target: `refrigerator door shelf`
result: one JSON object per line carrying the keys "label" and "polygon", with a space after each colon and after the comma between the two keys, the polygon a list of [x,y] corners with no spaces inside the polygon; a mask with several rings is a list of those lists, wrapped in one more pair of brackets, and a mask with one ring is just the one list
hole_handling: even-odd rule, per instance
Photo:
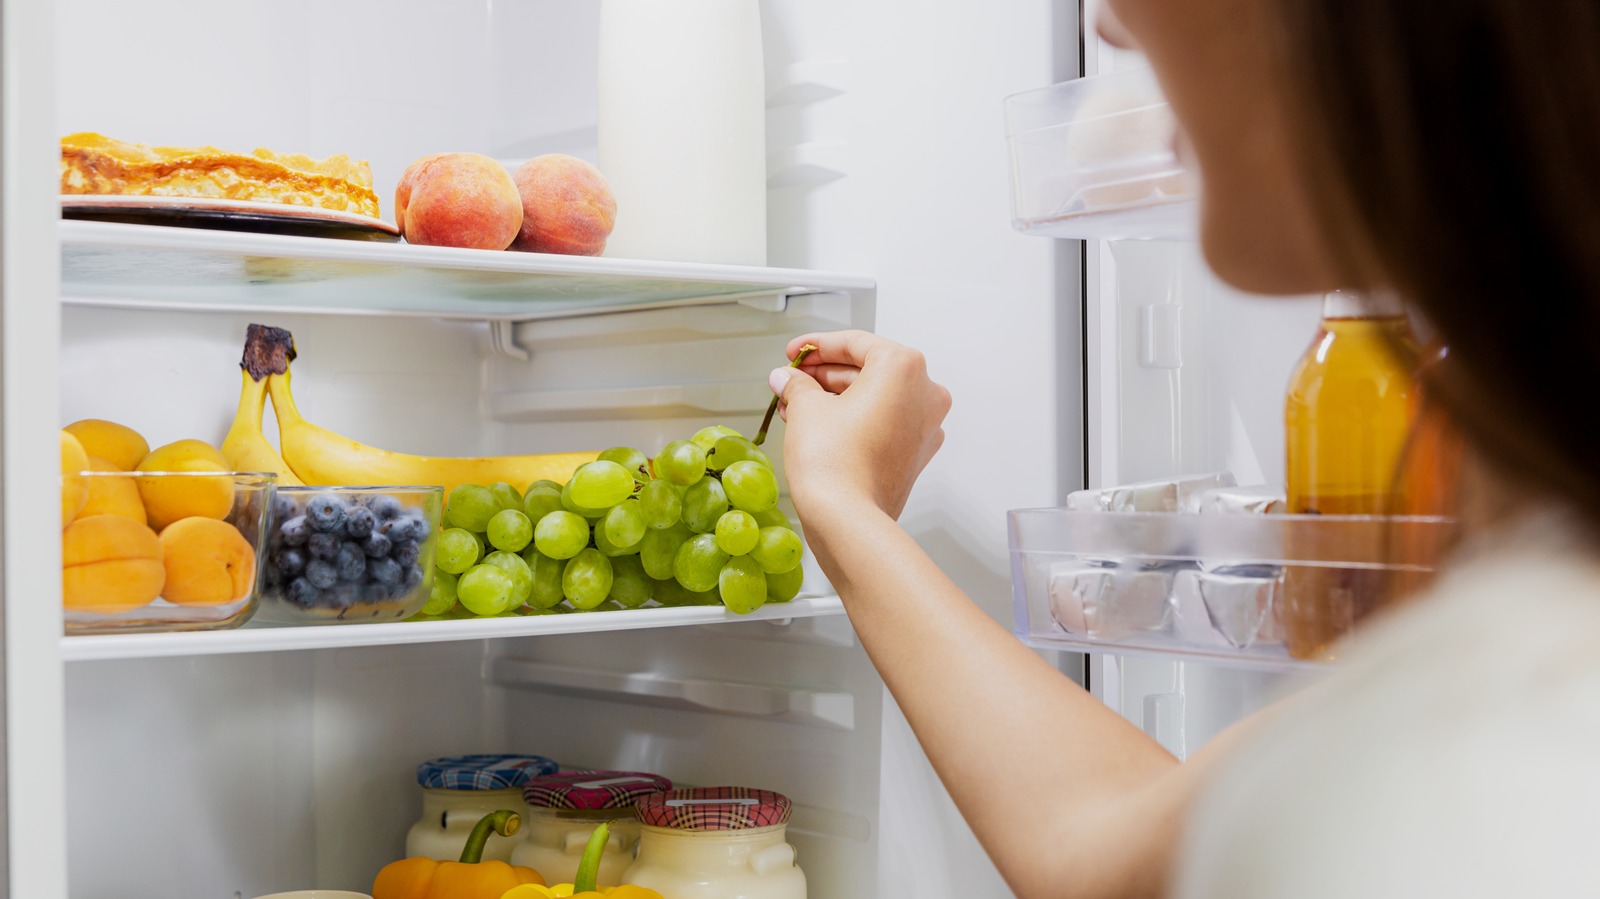
{"label": "refrigerator door shelf", "polygon": [[527,322],[660,307],[740,304],[769,312],[784,312],[793,297],[820,293],[843,294],[855,301],[870,301],[875,282],[862,276],[788,269],[490,251],[101,222],[61,221],[61,294],[65,304],[171,310],[305,312],[330,314],[382,314],[503,322]]}
{"label": "refrigerator door shelf", "polygon": [[269,652],[314,649],[417,644],[535,636],[609,632],[694,625],[770,621],[772,627],[805,618],[844,615],[843,605],[836,595],[799,597],[787,603],[770,603],[746,615],[736,615],[719,606],[659,607],[584,613],[557,613],[511,618],[487,618],[444,621],[383,623],[343,626],[250,626],[230,631],[117,634],[62,637],[60,655],[67,662]]}
{"label": "refrigerator door shelf", "polygon": [[1013,225],[1017,230],[1041,236],[1077,239],[1189,239],[1195,234],[1194,184],[1176,152],[1176,123],[1149,69],[1134,69],[1069,81],[1013,95],[1005,100],[1010,155]]}
{"label": "refrigerator door shelf", "polygon": [[1401,595],[1423,584],[1451,543],[1455,522],[1444,518],[1115,512],[1036,509],[1009,512],[1015,631],[1029,645],[1082,652],[1147,655],[1280,670],[1319,664],[1290,657],[1284,647],[1280,612],[1284,605],[1285,581],[1355,585],[1350,592],[1372,592],[1351,598],[1351,610],[1381,605],[1381,595]]}

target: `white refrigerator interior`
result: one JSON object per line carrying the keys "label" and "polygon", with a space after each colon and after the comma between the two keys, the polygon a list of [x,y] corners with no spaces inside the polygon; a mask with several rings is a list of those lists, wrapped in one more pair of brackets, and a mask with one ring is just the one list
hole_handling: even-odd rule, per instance
{"label": "white refrigerator interior", "polygon": [[256,321],[289,328],[297,340],[296,393],[306,417],[373,445],[432,455],[659,445],[715,421],[752,431],[766,402],[765,377],[790,336],[815,328],[864,327],[920,348],[955,398],[943,451],[928,469],[901,521],[961,585],[998,619],[1010,621],[1005,510],[1058,504],[1084,473],[1081,245],[1028,238],[1009,230],[1001,97],[1076,74],[1079,19],[1074,5],[1036,0],[994,6],[948,2],[914,9],[884,0],[763,0],[770,267],[836,272],[808,290],[803,272],[752,276],[761,290],[601,315],[499,295],[484,305],[429,294],[495,280],[495,275],[393,269],[375,280],[302,277],[249,265],[230,282],[184,266],[195,246],[229,244],[202,232],[122,243],[114,231],[54,221],[54,141],[77,130],[148,143],[349,155],[370,160],[386,217],[403,167],[428,152],[477,151],[511,163],[548,151],[595,159],[598,4],[542,0],[261,0],[221,5],[200,0],[64,0],[5,6],[6,252],[43,249],[65,267],[34,268],[27,297],[8,279],[5,300],[7,749],[11,896],[241,898],[306,887],[365,890],[420,812],[414,765],[431,756],[490,751],[537,752],[569,766],[654,770],[686,785],[740,784],[779,790],[797,804],[789,833],[814,895],[1003,896],[1005,887],[951,804],[811,561],[803,609],[759,621],[625,630],[594,615],[593,633],[451,640],[419,624],[416,638],[288,637],[252,629],[183,640],[88,644],[57,636],[54,535],[20,528],[23,500],[50,503],[53,484],[14,489],[29,459],[52,472],[47,419],[112,418],[138,427],[154,445],[190,436],[219,442],[233,413],[244,325]]}

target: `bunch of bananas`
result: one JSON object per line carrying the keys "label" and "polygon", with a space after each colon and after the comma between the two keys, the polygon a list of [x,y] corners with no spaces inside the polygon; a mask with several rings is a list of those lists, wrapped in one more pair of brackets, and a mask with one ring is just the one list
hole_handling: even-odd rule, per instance
{"label": "bunch of bananas", "polygon": [[[596,458],[596,453],[577,452],[480,457],[433,457],[399,453],[366,445],[304,420],[291,396],[289,363],[297,356],[292,336],[286,329],[250,324],[241,366],[242,386],[237,412],[222,446],[223,456],[235,471],[276,472],[283,486],[382,485],[441,485],[448,492],[461,483],[485,484],[503,481],[521,490],[541,478],[565,483],[577,467]],[[269,393],[280,431],[281,455],[267,440],[261,426]]]}

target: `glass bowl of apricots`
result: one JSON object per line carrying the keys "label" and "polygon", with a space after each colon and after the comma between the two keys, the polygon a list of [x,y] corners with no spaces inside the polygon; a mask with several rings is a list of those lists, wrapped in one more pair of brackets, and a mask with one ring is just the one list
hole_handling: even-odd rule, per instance
{"label": "glass bowl of apricots", "polygon": [[276,482],[275,474],[216,470],[215,466],[175,464],[163,471],[160,458],[131,471],[98,465],[74,471],[64,467],[62,478],[62,543],[64,627],[68,634],[220,629],[241,626],[255,612],[262,567],[262,546]]}

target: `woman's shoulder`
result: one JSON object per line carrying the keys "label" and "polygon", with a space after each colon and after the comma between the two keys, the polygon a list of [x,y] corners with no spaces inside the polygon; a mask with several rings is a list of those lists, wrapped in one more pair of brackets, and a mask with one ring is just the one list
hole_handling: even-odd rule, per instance
{"label": "woman's shoulder", "polygon": [[1600,895],[1600,866],[1593,857],[1600,835],[1600,563],[1587,540],[1575,540],[1548,520],[1525,525],[1443,575],[1430,593],[1373,626],[1356,641],[1336,671],[1288,701],[1215,777],[1195,809],[1181,866],[1179,895],[1228,897]]}

